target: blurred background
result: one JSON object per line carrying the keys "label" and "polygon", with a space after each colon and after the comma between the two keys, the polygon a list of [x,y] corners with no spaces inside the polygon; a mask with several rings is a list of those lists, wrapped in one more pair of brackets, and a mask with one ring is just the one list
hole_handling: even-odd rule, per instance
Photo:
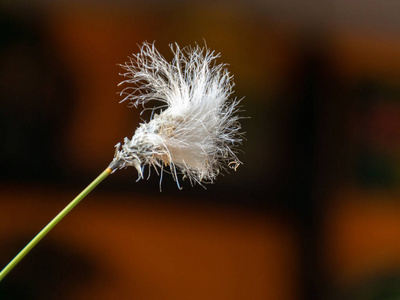
{"label": "blurred background", "polygon": [[120,67],[143,41],[155,42],[159,51],[170,59],[169,44],[176,42],[181,46],[205,43],[222,55],[220,62],[227,62],[236,79],[235,96],[243,99],[243,127],[247,134],[239,158],[245,163],[229,175],[219,177],[215,184],[202,187],[183,182],[181,192],[169,176],[164,176],[161,193],[156,173],[150,179],[136,182],[137,174],[133,168],[119,171],[108,178],[50,233],[0,284],[0,299],[400,299],[400,35],[400,1],[358,0],[310,0],[186,1],[182,0],[40,1],[2,1],[0,5],[0,202],[0,268],[6,265],[26,243],[111,162],[115,144],[132,135],[140,120],[139,111],[119,103]]}

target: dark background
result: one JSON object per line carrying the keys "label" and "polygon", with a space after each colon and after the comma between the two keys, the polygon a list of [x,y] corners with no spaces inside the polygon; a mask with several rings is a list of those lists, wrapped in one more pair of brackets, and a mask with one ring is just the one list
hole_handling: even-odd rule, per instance
{"label": "dark background", "polygon": [[119,103],[120,66],[143,41],[155,42],[159,51],[170,59],[169,44],[177,42],[181,47],[197,42],[219,52],[235,77],[235,97],[243,98],[243,127],[247,137],[238,156],[244,163],[237,171],[219,177],[215,184],[202,187],[183,182],[182,192],[165,173],[160,193],[158,176],[154,172],[149,180],[135,182],[137,175],[134,168],[119,171],[108,178],[42,241],[0,284],[0,299],[367,299],[397,299],[400,295],[400,41],[399,1],[326,0],[322,1],[155,1],[38,1],[22,4],[4,1],[0,6],[0,185],[0,268],[4,265],[48,222],[109,164],[113,157],[115,144],[132,135],[140,120],[139,111]]}

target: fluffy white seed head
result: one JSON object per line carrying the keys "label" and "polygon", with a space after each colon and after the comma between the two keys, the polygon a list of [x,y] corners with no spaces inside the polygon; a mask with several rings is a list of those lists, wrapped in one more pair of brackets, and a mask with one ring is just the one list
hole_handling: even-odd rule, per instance
{"label": "fluffy white seed head", "polygon": [[158,100],[164,104],[158,108],[158,114],[154,113],[149,122],[141,123],[131,139],[125,138],[123,145],[117,143],[115,158],[109,166],[113,169],[135,166],[139,173],[139,179],[143,177],[143,170],[146,165],[154,167],[162,172],[167,165],[173,177],[179,186],[177,174],[181,174],[192,182],[212,182],[220,172],[228,167],[235,169],[241,164],[235,153],[235,147],[242,142],[241,136],[239,118],[236,114],[239,100],[229,98],[233,92],[233,77],[226,68],[226,64],[217,64],[215,60],[221,56],[205,47],[200,46],[181,48],[176,44],[170,46],[174,56],[172,62],[168,62],[156,49],[153,44],[143,43],[139,53],[130,58],[130,61],[121,66],[126,72],[122,74],[126,79],[119,84],[128,85],[122,91],[123,101],[129,101],[133,106],[143,105],[152,100]]}

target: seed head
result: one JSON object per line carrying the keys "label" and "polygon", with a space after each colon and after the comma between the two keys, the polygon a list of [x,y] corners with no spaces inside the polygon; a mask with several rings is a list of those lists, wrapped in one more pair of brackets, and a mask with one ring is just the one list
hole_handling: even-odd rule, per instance
{"label": "seed head", "polygon": [[125,138],[123,144],[117,143],[115,156],[109,168],[114,169],[134,166],[138,171],[139,179],[143,178],[144,166],[152,166],[162,175],[164,167],[168,167],[179,188],[178,174],[182,174],[184,178],[188,178],[191,183],[213,182],[221,170],[229,168],[236,169],[241,163],[236,155],[236,147],[242,140],[241,126],[237,115],[239,100],[229,98],[233,92],[233,77],[226,68],[226,64],[217,64],[215,60],[221,56],[206,47],[202,48],[198,46],[181,48],[177,44],[169,45],[174,55],[172,62],[168,62],[156,49],[154,44],[144,43],[138,54],[131,56],[130,61],[120,66],[127,72],[120,74],[126,78],[119,85],[128,85],[119,93],[124,97],[122,101],[128,101],[132,106],[145,105],[148,101],[159,100],[163,104],[155,109],[149,122],[141,123],[131,139]]}

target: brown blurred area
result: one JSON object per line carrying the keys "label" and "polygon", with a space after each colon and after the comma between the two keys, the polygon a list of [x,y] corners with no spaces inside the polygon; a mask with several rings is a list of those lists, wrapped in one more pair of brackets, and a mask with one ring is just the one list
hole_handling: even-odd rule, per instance
{"label": "brown blurred area", "polygon": [[0,299],[400,299],[400,45],[398,12],[400,8],[398,1],[325,0],[321,1],[237,1],[42,1],[23,4],[5,1],[0,6],[0,166],[3,171],[0,176],[0,269],[4,266],[25,244],[111,162],[115,144],[132,135],[140,121],[150,116],[119,102],[120,67],[143,41],[153,42],[165,58],[172,58],[168,44],[190,45],[197,42],[219,52],[235,77],[235,97],[243,98],[243,127],[247,137],[238,156],[244,163],[236,172],[223,176],[205,189],[182,181],[183,191],[165,173],[160,193],[158,176],[153,172],[149,180],[135,181],[137,175],[134,169],[121,170],[109,177],[55,228],[0,284]]}

